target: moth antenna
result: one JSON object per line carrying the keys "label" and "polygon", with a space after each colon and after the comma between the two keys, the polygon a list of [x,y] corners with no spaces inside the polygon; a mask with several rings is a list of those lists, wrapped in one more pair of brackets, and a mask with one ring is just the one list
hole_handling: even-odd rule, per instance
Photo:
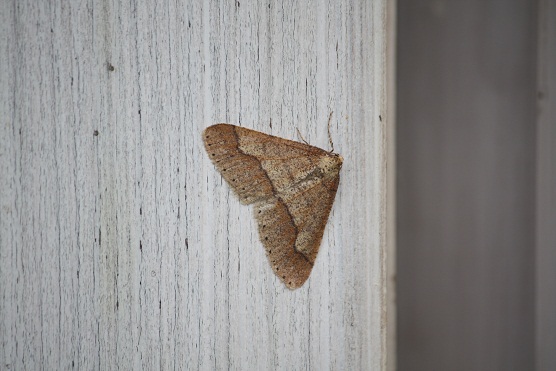
{"label": "moth antenna", "polygon": [[299,136],[305,144],[309,145],[309,144],[304,138],[301,134],[300,130],[296,127],[297,132]]}
{"label": "moth antenna", "polygon": [[328,135],[329,143],[331,147],[330,153],[332,153],[334,152],[334,148],[333,141],[332,141],[330,129],[332,116],[333,115],[333,111],[331,111],[329,115],[328,124]]}

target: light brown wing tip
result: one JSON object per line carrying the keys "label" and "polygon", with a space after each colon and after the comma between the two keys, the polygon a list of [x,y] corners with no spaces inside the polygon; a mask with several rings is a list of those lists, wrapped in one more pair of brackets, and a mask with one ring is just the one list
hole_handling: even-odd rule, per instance
{"label": "light brown wing tip", "polygon": [[292,274],[291,272],[284,277],[284,273],[276,270],[271,261],[269,261],[273,271],[276,276],[288,289],[293,290],[297,289],[301,287],[306,283],[309,278],[311,271],[311,269],[307,272],[298,271],[297,274]]}
{"label": "light brown wing tip", "polygon": [[202,133],[203,134],[203,138],[206,139],[206,135],[211,133],[209,132],[211,132],[223,127],[231,127],[235,126],[230,124],[224,123],[216,123],[218,124],[211,125],[205,128]]}
{"label": "light brown wing tip", "polygon": [[306,281],[304,281],[301,283],[294,283],[290,284],[284,280],[282,278],[281,280],[285,285],[288,289],[292,290],[292,291],[297,289],[303,286]]}

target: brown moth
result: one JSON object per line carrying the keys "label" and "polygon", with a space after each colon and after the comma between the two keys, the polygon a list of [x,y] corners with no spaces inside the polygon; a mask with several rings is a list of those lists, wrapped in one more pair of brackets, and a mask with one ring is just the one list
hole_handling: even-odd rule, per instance
{"label": "brown moth", "polygon": [[260,238],[275,274],[291,289],[301,287],[309,276],[318,253],[325,226],[334,200],[340,179],[339,174],[343,160],[341,156],[310,145],[280,138],[229,124],[216,124],[205,129],[203,135],[206,150],[210,158],[223,177],[239,197],[242,204],[254,204],[254,214],[257,221]]}

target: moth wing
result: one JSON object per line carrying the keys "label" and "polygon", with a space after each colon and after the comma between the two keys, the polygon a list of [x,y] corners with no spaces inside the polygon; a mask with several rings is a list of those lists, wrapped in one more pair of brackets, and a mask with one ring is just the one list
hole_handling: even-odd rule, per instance
{"label": "moth wing", "polygon": [[282,199],[287,206],[297,230],[297,235],[294,248],[296,251],[306,256],[311,263],[314,263],[319,250],[324,231],[336,194],[339,182],[339,174],[331,178],[324,178],[302,185],[297,193],[286,194],[282,196]]}
{"label": "moth wing", "polygon": [[274,193],[283,191],[314,169],[319,158],[327,154],[324,150],[305,144],[265,134],[259,132],[228,124],[218,124],[206,128],[204,132],[204,141],[206,150],[213,163],[244,204],[249,204],[265,198],[272,197]]}
{"label": "moth wing", "polygon": [[303,285],[310,275],[313,265],[306,256],[298,252],[294,248],[295,242],[297,238],[297,230],[289,213],[284,203],[278,199],[275,198],[255,204],[255,214],[258,224],[260,238],[265,248],[268,259],[275,274],[285,283],[288,288],[293,289],[297,288]]}

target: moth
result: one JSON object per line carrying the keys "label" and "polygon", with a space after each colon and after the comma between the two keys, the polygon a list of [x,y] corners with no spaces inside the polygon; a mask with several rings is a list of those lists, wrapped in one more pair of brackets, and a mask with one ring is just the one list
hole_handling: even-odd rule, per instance
{"label": "moth", "polygon": [[343,159],[340,155],[304,143],[288,140],[230,124],[216,124],[205,129],[203,133],[204,144],[209,157],[222,176],[238,196],[242,204],[254,204],[254,215],[258,224],[258,232],[271,266],[277,276],[292,290],[301,287],[309,277],[320,247],[323,234],[338,187]]}

